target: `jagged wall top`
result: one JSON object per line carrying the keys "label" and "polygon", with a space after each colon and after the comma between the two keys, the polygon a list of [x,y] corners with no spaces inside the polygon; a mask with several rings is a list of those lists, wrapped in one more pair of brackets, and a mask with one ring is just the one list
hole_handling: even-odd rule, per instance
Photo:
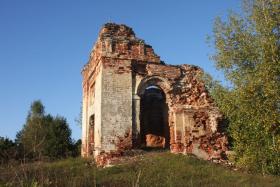
{"label": "jagged wall top", "polygon": [[111,23],[106,23],[101,30],[99,34],[99,37],[102,38],[110,37],[111,38],[118,39],[116,38],[123,39],[134,40],[136,39],[134,31],[129,27],[123,24],[117,25],[119,24]]}
{"label": "jagged wall top", "polygon": [[133,60],[142,61],[149,63],[162,63],[159,56],[156,54],[151,46],[145,43],[145,41],[136,37],[134,31],[129,27],[123,24],[106,23],[101,29],[97,40],[90,54],[90,58],[87,64],[84,66],[83,71],[89,68],[91,64],[95,64],[99,62],[102,57],[113,59]]}

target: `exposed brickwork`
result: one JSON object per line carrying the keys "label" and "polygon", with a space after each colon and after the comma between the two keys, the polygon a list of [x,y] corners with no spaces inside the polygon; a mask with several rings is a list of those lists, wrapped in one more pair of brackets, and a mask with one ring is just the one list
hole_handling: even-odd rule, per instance
{"label": "exposed brickwork", "polygon": [[[171,152],[177,153],[192,153],[204,159],[220,159],[227,150],[227,139],[222,130],[218,127],[221,116],[220,112],[215,106],[207,91],[203,82],[200,77],[203,73],[202,69],[196,66],[188,65],[167,65],[161,61],[159,56],[157,56],[151,46],[147,44],[142,40],[136,37],[132,29],[124,25],[119,25],[111,23],[104,25],[90,55],[89,61],[83,69],[83,137],[82,156],[90,156],[92,151],[97,162],[101,165],[107,164],[115,157],[122,156],[126,150],[142,147],[143,141],[146,146],[165,147],[167,139]],[[155,114],[153,115],[165,116],[163,120],[168,124],[168,129],[162,127],[160,136],[156,132],[144,134],[143,115],[149,115],[140,112],[140,107],[145,91],[152,86],[163,91],[167,109],[166,114]],[[94,131],[89,128],[89,118],[94,115]],[[94,144],[92,150],[89,147]]]}

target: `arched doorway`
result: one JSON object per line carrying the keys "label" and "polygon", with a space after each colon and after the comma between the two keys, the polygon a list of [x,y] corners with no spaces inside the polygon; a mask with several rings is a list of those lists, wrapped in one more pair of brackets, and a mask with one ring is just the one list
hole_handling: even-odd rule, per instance
{"label": "arched doorway", "polygon": [[168,121],[168,106],[166,102],[166,97],[163,91],[159,87],[155,86],[148,86],[144,91],[144,92],[140,97],[140,127],[141,147],[143,148],[147,147],[154,148],[170,148],[170,135]]}

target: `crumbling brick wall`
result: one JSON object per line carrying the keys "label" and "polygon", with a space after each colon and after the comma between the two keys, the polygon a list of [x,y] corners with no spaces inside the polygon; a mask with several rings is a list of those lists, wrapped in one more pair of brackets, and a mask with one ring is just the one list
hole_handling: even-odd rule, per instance
{"label": "crumbling brick wall", "polygon": [[[141,113],[140,111],[141,99],[148,87],[154,86],[162,90],[168,110],[166,118],[168,121],[168,135],[171,152],[178,153],[192,153],[204,159],[220,158],[223,153],[227,150],[227,139],[224,133],[218,128],[219,122],[222,116],[210,97],[201,78],[203,74],[202,69],[196,66],[188,65],[167,65],[161,61],[159,56],[154,53],[154,51],[150,45],[145,44],[144,40],[138,39],[132,29],[124,25],[119,25],[108,22],[101,30],[98,38],[91,53],[89,61],[83,69],[83,118],[82,151],[82,156],[90,156],[92,152],[96,159],[103,163],[114,155],[121,155],[126,149],[141,148],[140,144],[141,140]],[[89,145],[90,136],[89,129],[89,119],[93,114],[95,116],[94,145],[92,149]],[[156,139],[156,134],[151,136]]]}

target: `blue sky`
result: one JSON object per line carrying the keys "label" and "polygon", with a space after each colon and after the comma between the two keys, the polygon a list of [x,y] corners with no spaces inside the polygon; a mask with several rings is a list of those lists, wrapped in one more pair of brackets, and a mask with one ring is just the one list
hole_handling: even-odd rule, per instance
{"label": "blue sky", "polygon": [[92,0],[88,1],[84,0],[79,1],[73,0],[0,0],[0,136],[6,136],[13,139],[24,123],[32,101],[39,99],[44,103],[46,112],[55,115],[60,115],[66,117],[72,130],[73,139],[79,139],[81,135],[81,129],[76,125],[75,120],[79,114],[82,96],[81,81],[81,69],[88,59],[90,51],[103,24],[110,21],[125,24],[133,28],[137,36],[143,39],[154,48],[155,52],[168,64],[196,64],[217,79],[223,80],[222,74],[216,71],[208,56],[214,52],[206,42],[206,36],[212,33],[213,23],[216,16],[225,17],[230,9],[239,12],[242,3],[238,0],[164,0],[160,1],[143,0],[139,1],[125,0]]}

